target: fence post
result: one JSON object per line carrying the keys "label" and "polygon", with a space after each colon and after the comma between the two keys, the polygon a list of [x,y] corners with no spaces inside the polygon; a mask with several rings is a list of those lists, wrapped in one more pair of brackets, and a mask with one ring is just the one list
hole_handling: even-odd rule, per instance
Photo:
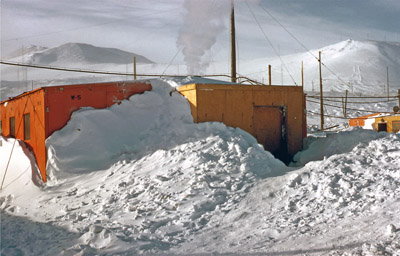
{"label": "fence post", "polygon": [[320,129],[323,130],[324,128],[324,120],[323,103],[323,93],[322,78],[322,74],[321,67],[322,63],[321,56],[321,51],[319,51],[319,60],[318,58],[319,64],[320,88]]}
{"label": "fence post", "polygon": [[400,108],[400,89],[398,89],[398,99],[399,103],[398,101],[399,105],[398,105]]}
{"label": "fence post", "polygon": [[137,78],[136,71],[136,57],[134,57],[133,60],[133,68],[134,80],[138,79]]}

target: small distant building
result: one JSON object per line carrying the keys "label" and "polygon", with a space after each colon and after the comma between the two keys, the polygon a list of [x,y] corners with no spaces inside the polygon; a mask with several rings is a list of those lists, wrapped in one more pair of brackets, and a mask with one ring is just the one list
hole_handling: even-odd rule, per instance
{"label": "small distant building", "polygon": [[374,113],[376,114],[372,114],[355,118],[350,119],[349,121],[349,125],[352,126],[358,126],[365,127],[367,123],[371,123],[371,127],[366,127],[376,131],[381,132],[381,131],[397,133],[400,129],[400,114],[398,113],[392,113],[394,114],[386,113]]}
{"label": "small distant building", "polygon": [[252,134],[265,149],[271,152],[276,156],[284,161],[288,162],[296,153],[302,149],[303,141],[307,134],[306,125],[306,112],[305,95],[302,87],[296,86],[261,86],[230,84],[191,84],[176,88],[178,92],[187,97],[191,107],[191,112],[195,123],[215,121],[222,122],[228,126],[234,127],[238,127]]}
{"label": "small distant building", "polygon": [[378,131],[383,131],[396,133],[399,132],[400,128],[400,114],[395,114],[391,115],[378,117],[375,118],[375,130]]}
{"label": "small distant building", "polygon": [[57,86],[43,87],[20,95],[0,103],[0,114],[1,118],[0,127],[0,132],[3,136],[16,138],[22,140],[30,147],[34,154],[43,180],[46,182],[46,160],[47,162],[45,140],[55,131],[60,129],[66,125],[70,118],[72,113],[82,107],[105,108],[129,98],[130,96],[152,90],[150,82],[125,81],[123,82],[112,82]]}
{"label": "small distant building", "polygon": [[368,121],[369,124],[370,120],[374,120],[376,116],[380,115],[380,113],[373,113],[375,114],[371,114],[362,116],[355,118],[350,119],[349,121],[349,125],[352,126],[357,126],[364,127]]}

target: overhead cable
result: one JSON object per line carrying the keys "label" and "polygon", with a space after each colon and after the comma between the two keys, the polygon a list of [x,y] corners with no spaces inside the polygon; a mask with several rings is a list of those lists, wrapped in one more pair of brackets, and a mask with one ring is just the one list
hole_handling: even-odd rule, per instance
{"label": "overhead cable", "polygon": [[287,72],[296,86],[297,86],[297,84],[294,79],[290,72],[289,71],[282,58],[273,45],[271,41],[264,31],[256,16],[253,11],[250,7],[246,0],[245,2],[246,4],[251,13],[265,38],[270,45],[272,49],[273,49],[275,53],[279,58],[282,64],[285,68]]}

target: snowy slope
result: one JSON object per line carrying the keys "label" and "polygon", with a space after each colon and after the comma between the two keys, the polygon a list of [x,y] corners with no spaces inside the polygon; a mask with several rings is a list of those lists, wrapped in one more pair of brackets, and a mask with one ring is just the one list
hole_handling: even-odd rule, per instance
{"label": "snowy slope", "polygon": [[136,57],[137,63],[147,64],[154,63],[143,56],[113,48],[98,47],[93,45],[81,43],[67,43],[56,47],[48,48],[33,46],[23,49],[23,53],[17,56],[9,60],[19,62],[23,59],[24,63],[29,63],[43,65],[66,65],[70,66],[72,64],[76,65],[79,64],[105,64],[109,63],[116,64],[129,64],[133,62],[133,57]]}
{"label": "snowy slope", "polygon": [[4,58],[2,55],[2,59],[6,59],[7,60],[20,57],[19,58],[21,59],[24,55],[27,55],[38,52],[48,49],[47,47],[38,46],[34,45],[30,45],[30,46],[19,49],[12,52]]}
{"label": "snowy slope", "polygon": [[[2,214],[2,254],[67,255],[81,254],[130,255],[142,253],[190,254],[195,253],[273,253],[288,255],[340,255],[344,250],[351,255],[375,255],[379,253],[399,254],[400,214],[399,197],[400,135],[381,133],[359,129],[308,137],[304,151],[298,154],[292,167],[287,167],[259,145],[254,138],[242,130],[227,127],[220,123],[193,124],[188,102],[177,93],[169,94],[173,87],[187,80],[152,80],[153,91],[131,97],[129,101],[101,110],[86,108],[74,113],[70,122],[61,130],[56,132],[47,140],[49,157],[49,181],[46,185],[30,182],[32,175],[37,172],[30,163],[31,155],[18,143],[5,182],[7,186],[0,194],[0,207]],[[5,165],[14,140],[1,138],[0,157],[0,177],[4,175]],[[43,233],[43,239],[33,238],[31,234]]]}
{"label": "snowy slope", "polygon": [[[304,64],[304,76],[305,90],[311,91],[314,87],[315,91],[319,91],[319,81],[318,52],[322,51],[322,62],[326,65],[322,69],[324,91],[344,91],[368,93],[384,93],[387,82],[387,66],[389,69],[389,82],[393,91],[397,90],[400,86],[399,82],[400,78],[399,68],[400,64],[400,44],[387,42],[347,40],[339,43],[322,48],[299,54],[291,55],[282,57],[284,66],[278,58],[270,59],[261,59],[253,61],[241,62],[239,73],[261,80],[268,81],[268,76],[267,69],[268,65],[272,65],[272,84],[281,84],[283,79],[283,84],[294,84],[291,75],[297,84],[301,84],[301,64],[302,60]],[[285,64],[290,73],[286,71]]]}

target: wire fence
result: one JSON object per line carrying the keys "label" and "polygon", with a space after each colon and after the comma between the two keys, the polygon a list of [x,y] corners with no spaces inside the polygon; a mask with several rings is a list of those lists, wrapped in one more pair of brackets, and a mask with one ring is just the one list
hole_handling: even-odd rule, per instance
{"label": "wire fence", "polygon": [[[400,105],[400,90],[398,90],[398,94],[394,96],[392,95],[379,96],[375,95],[355,96],[322,96],[323,102],[327,101],[329,103],[323,103],[324,109],[323,113],[306,110],[308,115],[315,115],[333,118],[348,120],[357,117],[349,117],[347,112],[352,112],[351,115],[364,113],[375,114],[391,114],[395,112],[386,111],[380,111],[376,109],[365,109],[365,104],[384,104],[398,102],[398,105]],[[306,95],[306,102],[320,105],[320,96],[316,95]],[[326,107],[337,110],[342,108],[343,114],[342,116],[328,114]],[[372,101],[362,101],[362,99],[375,99]],[[348,99],[353,99],[353,101],[348,101]],[[364,106],[362,108],[356,106]],[[375,105],[370,107],[377,107]],[[347,106],[351,105],[351,107]]]}

